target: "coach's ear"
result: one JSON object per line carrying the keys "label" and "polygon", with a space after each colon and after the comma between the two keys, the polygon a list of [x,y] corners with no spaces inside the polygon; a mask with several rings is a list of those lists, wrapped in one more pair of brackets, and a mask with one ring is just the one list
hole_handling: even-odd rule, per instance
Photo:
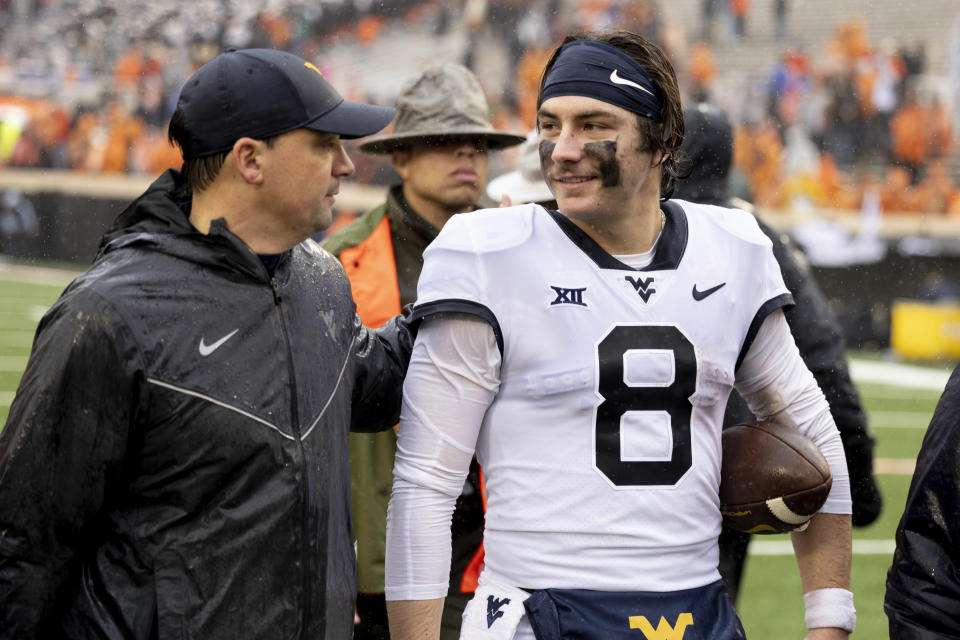
{"label": "coach's ear", "polygon": [[235,165],[238,173],[246,183],[259,186],[263,180],[263,171],[262,154],[266,145],[263,141],[244,137],[236,141],[230,153],[229,158]]}
{"label": "coach's ear", "polygon": [[671,152],[656,151],[653,155],[651,161],[651,166],[658,166],[662,164],[671,156]]}

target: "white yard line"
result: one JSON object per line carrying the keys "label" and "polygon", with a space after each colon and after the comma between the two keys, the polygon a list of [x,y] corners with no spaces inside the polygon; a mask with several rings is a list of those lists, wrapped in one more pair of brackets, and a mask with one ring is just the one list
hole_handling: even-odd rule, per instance
{"label": "white yard line", "polygon": [[29,308],[28,313],[31,321],[38,323],[43,317],[49,308],[48,306],[38,305],[34,305]]}
{"label": "white yard line", "polygon": [[28,358],[25,356],[0,356],[0,372],[11,373],[22,373],[26,367]]}
{"label": "white yard line", "polygon": [[851,377],[857,382],[887,385],[897,387],[942,391],[946,384],[951,372],[946,370],[889,362],[879,362],[875,361],[851,359],[849,362]]}
{"label": "white yard line", "polygon": [[[794,554],[792,543],[788,540],[765,540],[757,539],[761,536],[754,536],[751,541],[748,550],[749,555],[768,556],[782,556]],[[853,542],[853,555],[892,555],[895,549],[895,540],[855,540]]]}
{"label": "white yard line", "polygon": [[28,347],[32,344],[35,331],[30,330],[0,329],[0,347]]}
{"label": "white yard line", "polygon": [[867,411],[870,429],[896,428],[925,430],[933,414],[933,410],[926,410],[922,411]]}
{"label": "white yard line", "polygon": [[0,407],[9,407],[12,403],[15,393],[16,392],[10,392],[0,391]]}
{"label": "white yard line", "polygon": [[874,463],[874,472],[879,475],[901,475],[912,476],[915,470],[916,460],[912,459],[890,458],[875,458]]}
{"label": "white yard line", "polygon": [[79,270],[50,268],[6,262],[0,259],[0,279],[64,287],[75,279],[82,272]]}

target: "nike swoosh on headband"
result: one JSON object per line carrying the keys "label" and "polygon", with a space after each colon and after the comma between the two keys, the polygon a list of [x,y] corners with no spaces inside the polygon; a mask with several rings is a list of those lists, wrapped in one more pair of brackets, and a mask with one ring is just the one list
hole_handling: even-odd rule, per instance
{"label": "nike swoosh on headband", "polygon": [[627,79],[625,79],[619,76],[617,69],[614,69],[610,76],[610,81],[616,84],[630,86],[641,90],[654,97],[654,93],[639,84]]}

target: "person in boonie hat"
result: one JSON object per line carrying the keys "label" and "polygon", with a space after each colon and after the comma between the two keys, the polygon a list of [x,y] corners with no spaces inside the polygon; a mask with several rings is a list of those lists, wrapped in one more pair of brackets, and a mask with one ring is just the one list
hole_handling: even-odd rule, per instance
{"label": "person in boonie hat", "polygon": [[[388,155],[402,182],[390,188],[385,202],[326,239],[322,245],[340,258],[349,277],[358,311],[366,324],[376,326],[416,299],[423,252],[451,217],[477,209],[488,179],[488,151],[520,144],[526,138],[523,134],[497,130],[490,121],[487,100],[475,76],[463,65],[449,63],[432,65],[406,83],[396,99],[397,114],[392,131],[360,142],[360,151]],[[353,436],[350,442],[355,534],[358,542],[359,608],[360,621],[353,638],[380,638],[387,624],[384,597],[384,552],[387,502],[390,494],[396,439],[394,432]],[[474,587],[463,575],[468,566],[476,566],[483,527],[483,511],[477,466],[475,462],[467,478],[474,493],[460,497],[454,519],[453,536],[457,551],[451,565],[451,593],[446,597],[444,619],[449,621],[440,638],[458,638],[460,614]]]}
{"label": "person in boonie hat", "polygon": [[401,186],[393,191],[399,195],[399,204],[410,206],[415,213],[437,230],[455,213],[473,210],[483,195],[488,176],[488,151],[501,149],[522,143],[526,136],[520,133],[497,130],[490,121],[487,100],[476,78],[470,70],[459,64],[445,63],[431,66],[404,86],[396,101],[397,114],[392,132],[373,137],[362,142],[358,149],[367,153],[390,154],[393,167],[403,180]]}

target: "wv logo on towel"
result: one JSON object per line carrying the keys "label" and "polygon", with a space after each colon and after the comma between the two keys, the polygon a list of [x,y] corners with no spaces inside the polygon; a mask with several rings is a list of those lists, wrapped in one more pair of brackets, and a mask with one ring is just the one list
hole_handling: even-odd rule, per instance
{"label": "wv logo on towel", "polygon": [[502,611],[502,607],[509,604],[511,599],[507,598],[496,598],[492,595],[489,595],[487,599],[487,624],[489,629],[495,621],[504,615],[504,611]]}
{"label": "wv logo on towel", "polygon": [[640,629],[641,631],[648,640],[682,640],[685,632],[686,627],[693,624],[693,618],[691,613],[680,613],[677,619],[675,626],[671,626],[662,615],[655,630],[645,616],[629,616],[629,624],[631,629]]}

